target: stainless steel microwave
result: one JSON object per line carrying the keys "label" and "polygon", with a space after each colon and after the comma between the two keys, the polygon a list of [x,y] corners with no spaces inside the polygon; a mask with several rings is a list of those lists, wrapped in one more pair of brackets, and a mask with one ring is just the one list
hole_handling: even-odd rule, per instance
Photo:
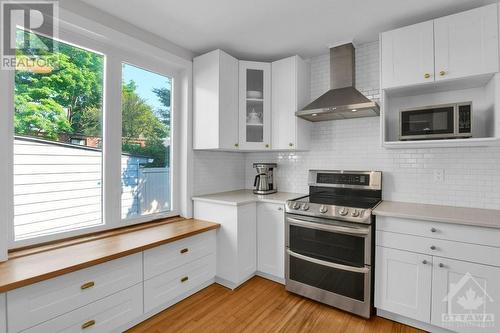
{"label": "stainless steel microwave", "polygon": [[400,113],[400,140],[415,140],[436,139],[467,138],[472,136],[472,102],[464,102],[462,103],[455,103],[430,106],[401,110]]}

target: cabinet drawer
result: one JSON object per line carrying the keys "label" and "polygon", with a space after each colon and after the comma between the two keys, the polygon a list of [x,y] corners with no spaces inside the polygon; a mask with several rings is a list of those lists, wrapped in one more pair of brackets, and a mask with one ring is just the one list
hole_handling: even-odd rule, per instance
{"label": "cabinet drawer", "polygon": [[17,332],[73,310],[136,284],[142,281],[142,253],[129,256],[115,260],[34,284],[8,292],[7,297],[8,324],[9,332]]}
{"label": "cabinet drawer", "polygon": [[215,254],[212,254],[167,272],[154,277],[144,282],[144,310],[146,313],[162,305],[175,303],[176,298],[192,289],[197,287],[215,277]]}
{"label": "cabinet drawer", "polygon": [[406,219],[387,217],[377,217],[377,230],[421,236],[440,239],[490,246],[500,247],[500,229],[485,228],[454,224]]}
{"label": "cabinet drawer", "polygon": [[95,333],[99,332],[106,333],[114,331],[143,314],[143,303],[142,284],[138,284],[130,288],[124,290],[95,302],[26,330],[22,333],[50,333],[91,332]]}
{"label": "cabinet drawer", "polygon": [[197,259],[209,255],[207,254],[215,253],[216,249],[215,231],[210,231],[201,234],[157,247],[144,252],[144,279],[146,280],[160,274],[171,270]]}
{"label": "cabinet drawer", "polygon": [[376,245],[385,247],[398,249],[441,257],[456,259],[496,266],[500,266],[500,248],[464,243],[450,241],[410,235],[381,231],[376,231]]}

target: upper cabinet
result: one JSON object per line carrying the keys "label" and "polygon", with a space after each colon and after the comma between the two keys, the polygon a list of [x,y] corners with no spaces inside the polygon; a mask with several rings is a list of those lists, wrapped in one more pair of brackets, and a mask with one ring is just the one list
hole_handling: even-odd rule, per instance
{"label": "upper cabinet", "polygon": [[387,32],[380,34],[381,48],[381,89],[387,89],[429,83],[446,80],[464,78],[494,73],[498,71],[499,67],[498,36],[498,8],[497,3],[456,14]]}
{"label": "upper cabinet", "polygon": [[388,88],[430,82],[434,81],[434,42],[433,21],[428,21],[381,34],[381,53],[382,81],[382,88]]}
{"label": "upper cabinet", "polygon": [[193,67],[193,149],[236,149],[239,143],[238,132],[238,60],[220,50],[215,50],[211,52],[194,58]]}
{"label": "upper cabinet", "polygon": [[497,72],[499,67],[498,38],[498,15],[497,4],[493,4],[487,6],[434,20],[435,62],[435,70],[436,80],[440,80],[451,79]]}
{"label": "upper cabinet", "polygon": [[244,61],[239,61],[239,146],[243,149],[271,149],[271,65],[268,63]]}
{"label": "upper cabinet", "polygon": [[272,148],[282,150],[293,149],[304,150],[309,148],[310,134],[310,129],[311,123],[301,118],[295,117],[295,112],[299,110],[307,104],[310,99],[310,70],[308,65],[303,59],[298,56],[293,56],[272,63]]}
{"label": "upper cabinet", "polygon": [[310,66],[300,56],[294,56],[271,63],[244,61],[239,61],[221,50],[216,50],[195,58],[193,66],[193,149],[207,150],[256,151],[285,150],[305,150],[309,148],[310,123],[295,116],[295,112],[299,110],[309,102],[310,78]]}

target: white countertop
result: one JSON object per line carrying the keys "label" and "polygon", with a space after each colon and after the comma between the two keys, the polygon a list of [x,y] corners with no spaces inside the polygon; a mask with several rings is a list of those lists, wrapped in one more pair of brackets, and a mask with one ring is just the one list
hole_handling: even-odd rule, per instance
{"label": "white countertop", "polygon": [[286,192],[279,192],[271,194],[265,195],[257,195],[253,194],[252,190],[244,189],[240,190],[216,193],[206,195],[194,196],[191,200],[197,201],[201,201],[224,204],[231,205],[241,205],[254,202],[266,202],[280,204],[285,204],[286,201],[307,195],[307,194],[294,193]]}
{"label": "white countertop", "polygon": [[373,210],[374,214],[378,216],[385,216],[421,220],[458,224],[481,227],[500,228],[500,210],[472,208],[422,204],[388,201],[384,201]]}

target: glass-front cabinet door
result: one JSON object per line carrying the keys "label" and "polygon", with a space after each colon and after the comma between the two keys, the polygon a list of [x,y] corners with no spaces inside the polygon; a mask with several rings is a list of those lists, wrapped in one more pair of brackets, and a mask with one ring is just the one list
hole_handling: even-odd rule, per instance
{"label": "glass-front cabinet door", "polygon": [[239,61],[239,134],[240,148],[245,149],[271,149],[271,135],[270,137],[271,121],[270,108],[271,104],[271,64],[258,62]]}

